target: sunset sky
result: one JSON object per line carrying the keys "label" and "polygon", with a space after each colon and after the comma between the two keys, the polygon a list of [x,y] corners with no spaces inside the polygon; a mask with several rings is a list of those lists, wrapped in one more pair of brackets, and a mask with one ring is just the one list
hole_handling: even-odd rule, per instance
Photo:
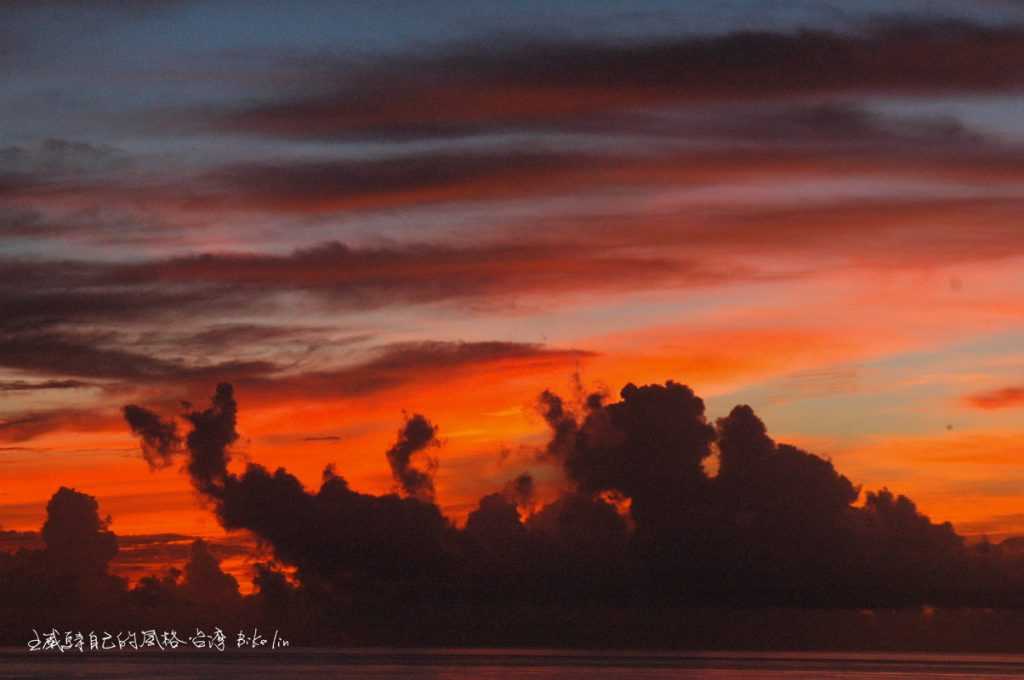
{"label": "sunset sky", "polygon": [[0,529],[37,530],[48,499],[61,484],[95,495],[117,534],[226,535],[177,466],[151,471],[120,412],[130,402],[173,417],[185,402],[205,404],[218,381],[233,383],[240,408],[236,458],[286,468],[313,488],[330,462],[360,491],[382,494],[396,487],[384,456],[407,414],[423,413],[439,427],[437,502],[457,524],[483,495],[528,470],[550,498],[565,484],[561,471],[538,458],[549,434],[536,402],[545,388],[564,395],[676,379],[704,398],[711,419],[750,403],[776,438],[829,458],[854,484],[908,494],[923,512],[968,536],[1024,534],[1024,39],[1024,5],[1014,1],[843,2],[303,3],[303,12],[271,2],[16,2],[0,7]]}

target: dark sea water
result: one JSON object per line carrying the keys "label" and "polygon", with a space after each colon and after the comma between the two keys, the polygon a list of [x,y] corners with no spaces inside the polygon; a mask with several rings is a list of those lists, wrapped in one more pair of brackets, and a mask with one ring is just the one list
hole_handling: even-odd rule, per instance
{"label": "dark sea water", "polygon": [[103,655],[40,655],[12,649],[0,650],[0,678],[70,678],[91,680],[193,678],[261,680],[265,678],[409,679],[457,680],[507,678],[576,680],[604,678],[742,680],[846,680],[863,679],[886,680],[942,678],[987,680],[1024,677],[1024,656],[913,654],[684,652],[678,653],[636,652],[590,652],[530,650],[292,649],[269,652],[180,652]]}

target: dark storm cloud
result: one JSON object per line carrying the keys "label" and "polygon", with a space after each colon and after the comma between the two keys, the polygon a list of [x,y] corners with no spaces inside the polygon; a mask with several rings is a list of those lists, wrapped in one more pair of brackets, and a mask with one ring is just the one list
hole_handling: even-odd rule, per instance
{"label": "dark storm cloud", "polygon": [[[705,418],[703,401],[684,385],[670,381],[663,385],[625,386],[618,401],[583,397],[575,413],[549,392],[545,398],[548,420],[564,444],[553,448],[571,487],[559,498],[538,509],[532,504],[532,477],[524,474],[481,500],[462,531],[451,526],[424,492],[426,476],[402,477],[413,454],[434,440],[436,427],[424,418],[409,417],[396,445],[385,455],[410,497],[366,495],[356,492],[329,466],[318,492],[308,492],[291,472],[249,464],[240,475],[229,471],[238,410],[232,387],[221,384],[208,408],[188,413],[188,471],[197,490],[210,500],[225,529],[247,529],[271,545],[278,560],[299,568],[300,588],[337,595],[348,579],[429,579],[400,596],[430,603],[438,592],[460,592],[462,597],[513,601],[525,586],[537,601],[571,603],[641,596],[660,602],[874,606],[920,602],[962,602],[990,591],[992,575],[981,564],[948,524],[933,524],[909,499],[884,490],[867,494],[864,506],[853,506],[860,490],[823,458],[771,439],[753,409],[740,405],[714,425]],[[710,477],[703,465],[716,441],[720,455],[719,474]],[[960,579],[967,579],[974,590],[964,591]],[[379,606],[372,598],[359,606]]]}
{"label": "dark storm cloud", "polygon": [[953,21],[876,21],[857,31],[845,33],[806,30],[790,33],[750,32],[645,42],[597,43],[534,40],[481,42],[442,54],[417,53],[369,64],[339,63],[333,76],[321,77],[311,93],[283,101],[272,101],[223,114],[211,123],[220,129],[287,137],[332,138],[356,136],[418,136],[522,128],[557,127],[631,109],[725,100],[775,100],[805,96],[876,93],[903,94],[1011,91],[1021,86],[1024,57],[1021,27],[993,27]]}
{"label": "dark storm cloud", "polygon": [[526,524],[527,529],[544,543],[548,552],[548,559],[556,559],[561,568],[572,569],[572,564],[587,565],[578,569],[582,572],[596,565],[613,563],[622,559],[629,541],[628,525],[612,505],[599,498],[583,493],[567,493],[555,501],[545,506],[530,517]]}
{"label": "dark storm cloud", "polygon": [[211,551],[211,545],[199,537],[192,542],[188,561],[184,564],[182,587],[185,595],[192,600],[213,606],[229,604],[240,598],[239,585],[234,576],[224,573],[219,564],[219,560]]}
{"label": "dark storm cloud", "polygon": [[475,508],[468,514],[464,533],[495,560],[492,568],[512,566],[500,563],[524,557],[521,553],[525,546],[526,533],[514,500],[510,499],[503,493],[492,493],[482,497]]}
{"label": "dark storm cloud", "polygon": [[308,493],[296,477],[279,467],[274,473],[260,465],[249,464],[240,476],[228,471],[231,445],[239,438],[236,430],[237,406],[231,385],[219,385],[209,408],[190,412],[184,417],[193,425],[185,440],[189,455],[187,469],[197,490],[214,502],[217,515],[226,529],[247,529],[271,544],[278,558],[316,576],[337,576],[347,570],[383,575],[403,573],[409,575],[436,570],[442,557],[441,541],[450,528],[435,505],[410,497],[364,495],[350,490],[345,480],[326,469],[321,489],[315,494]]}
{"label": "dark storm cloud", "polygon": [[187,434],[186,443],[189,452],[188,471],[199,492],[215,497],[223,497],[230,476],[226,468],[230,457],[229,448],[239,437],[236,429],[237,407],[231,385],[222,383],[218,387],[211,400],[211,406],[207,409],[188,412],[184,417],[192,426],[192,431]]}
{"label": "dark storm cloud", "polygon": [[122,411],[125,419],[132,431],[141,441],[143,455],[152,470],[169,466],[175,454],[181,451],[182,441],[177,429],[177,424],[173,421],[164,420],[152,411],[136,405],[126,405]]}
{"label": "dark storm cloud", "polygon": [[578,426],[576,416],[567,407],[562,398],[549,390],[545,390],[538,398],[538,409],[545,421],[551,429],[553,434],[545,449],[545,454],[553,459],[560,460],[568,457],[571,453],[575,444]]}
{"label": "dark storm cloud", "polygon": [[687,387],[670,381],[664,385],[626,386],[621,393],[622,401],[605,405],[598,401],[588,402],[589,412],[574,431],[570,430],[567,416],[555,421],[549,408],[547,421],[556,423],[552,443],[559,442],[558,451],[568,476],[585,493],[592,494],[603,491],[617,491],[633,499],[634,517],[648,519],[665,512],[666,503],[678,503],[681,495],[698,493],[704,480],[702,463],[711,453],[711,444],[716,438],[715,428],[704,418],[704,403]]}
{"label": "dark storm cloud", "polygon": [[[215,547],[203,540],[174,534],[119,537],[109,530],[110,519],[102,517],[96,497],[61,486],[46,505],[46,518],[40,532],[22,532],[17,535],[13,553],[0,549],[0,591],[6,616],[0,617],[0,638],[9,643],[24,636],[24,626],[31,628],[42,611],[51,619],[50,626],[136,626],[163,620],[183,631],[216,618],[233,623],[240,618],[242,602],[236,579],[221,570],[218,557],[225,554],[239,555],[230,542],[218,541]],[[109,573],[112,566],[132,576],[140,575],[145,568],[162,570],[161,576],[145,575],[130,589],[124,578]],[[3,540],[16,532],[0,532],[0,547],[7,548]]]}
{"label": "dark storm cloud", "polygon": [[[695,597],[701,601],[741,603],[800,602],[860,603],[909,602],[938,591],[957,599],[957,576],[972,560],[950,525],[931,523],[907,498],[884,491],[868,494],[864,507],[854,507],[860,490],[823,458],[789,445],[774,442],[750,406],[739,406],[713,426],[705,419],[703,402],[686,387],[670,381],[664,385],[625,386],[617,403],[588,403],[585,414],[567,412],[564,402],[548,392],[541,401],[553,435],[548,450],[556,453],[576,494],[614,493],[629,502],[629,515],[636,524],[632,547],[663,597]],[[702,465],[717,441],[719,456],[718,474],[710,477]]]}
{"label": "dark storm cloud", "polygon": [[767,434],[766,427],[749,406],[741,405],[734,408],[727,417],[718,421],[719,476],[724,479],[743,474],[771,456],[775,449],[775,443]]}
{"label": "dark storm cloud", "polygon": [[41,535],[47,550],[64,569],[88,574],[105,572],[108,564],[116,556],[118,549],[116,536],[108,530],[109,520],[100,517],[96,498],[66,487],[61,487],[49,501],[46,508],[47,518],[41,529]]}
{"label": "dark storm cloud", "polygon": [[503,489],[502,495],[518,506],[528,510],[532,509],[535,500],[536,486],[533,476],[528,473],[522,473],[508,482]]}
{"label": "dark storm cloud", "polygon": [[[437,459],[426,454],[427,448],[440,446],[440,442],[437,438],[437,426],[419,413],[407,418],[398,433],[396,443],[385,453],[394,478],[405,494],[424,501],[433,502],[435,493],[433,477],[438,465]],[[423,469],[415,466],[413,457],[419,455]]]}
{"label": "dark storm cloud", "polygon": [[[869,608],[904,606],[1021,606],[1020,549],[1015,543],[967,545],[948,524],[932,523],[909,499],[883,488],[854,505],[858,489],[821,457],[774,441],[751,407],[740,405],[711,426],[700,399],[686,386],[670,381],[662,385],[626,386],[617,399],[584,397],[561,403],[562,413],[551,424],[576,422],[574,442],[559,455],[571,488],[539,509],[532,506],[532,477],[523,474],[480,501],[460,531],[429,501],[392,494],[376,496],[356,492],[329,466],[317,492],[307,491],[293,474],[249,463],[240,474],[229,470],[237,432],[238,405],[230,385],[219,385],[208,407],[186,412],[188,474],[227,530],[247,530],[271,548],[278,562],[258,565],[257,594],[243,598],[218,563],[219,557],[244,554],[247,533],[226,544],[189,543],[183,535],[116,538],[93,498],[66,488],[53,495],[41,535],[0,534],[18,553],[0,552],[0,593],[9,609],[27,611],[49,601],[55,610],[103,621],[134,621],[186,612],[192,623],[212,617],[269,617],[321,640],[353,635],[362,640],[491,639],[473,614],[477,606],[507,641],[525,608],[540,607],[544,615],[578,617],[598,605],[620,613],[633,606],[649,624],[654,611],[683,613],[678,607],[709,605]],[[133,573],[161,561],[185,566],[142,578],[130,589],[107,571],[120,546]],[[399,444],[413,451],[434,437],[434,426],[426,421],[420,433],[403,428]],[[554,623],[526,640],[577,640],[578,621],[566,630]],[[615,624],[616,618],[587,640],[638,640]],[[701,465],[713,440],[719,448],[719,474],[710,477]],[[441,631],[424,622],[431,611],[447,622]],[[292,585],[282,568],[298,568]],[[0,636],[18,633],[0,623]]]}

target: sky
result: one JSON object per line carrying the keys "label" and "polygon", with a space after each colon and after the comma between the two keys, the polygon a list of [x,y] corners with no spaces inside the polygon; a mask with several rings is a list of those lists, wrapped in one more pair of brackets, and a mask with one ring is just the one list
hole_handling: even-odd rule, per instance
{"label": "sky", "polygon": [[459,524],[479,499],[523,471],[535,476],[541,496],[556,497],[566,480],[542,455],[550,433],[537,399],[545,389],[569,396],[673,380],[690,386],[716,419],[740,403],[752,406],[776,437],[825,457],[865,492],[887,487],[966,536],[1024,534],[1024,372],[1022,298],[1024,175],[1024,6],[1016,2],[664,2],[465,3],[81,2],[15,2],[0,7],[0,481],[0,529],[38,529],[48,500],[61,483],[95,496],[120,536],[172,533],[223,539],[226,531],[176,463],[154,470],[142,460],[121,408],[131,403],[170,418],[206,402],[218,383],[231,382],[240,408],[235,459],[288,470],[312,489],[332,462],[355,490],[382,495],[399,487],[384,455],[414,413],[437,425],[436,501]]}

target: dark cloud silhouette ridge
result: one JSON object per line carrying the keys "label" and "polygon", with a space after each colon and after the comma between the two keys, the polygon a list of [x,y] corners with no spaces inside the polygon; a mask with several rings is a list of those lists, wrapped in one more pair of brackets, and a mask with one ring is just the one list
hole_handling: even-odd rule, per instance
{"label": "dark cloud silhouette ridge", "polygon": [[[743,404],[715,422],[707,419],[703,401],[686,385],[672,382],[623,387],[616,402],[597,392],[571,403],[548,390],[539,396],[538,410],[552,430],[541,459],[562,469],[566,487],[561,497],[538,508],[532,476],[523,474],[482,499],[461,530],[445,518],[435,500],[433,476],[439,461],[426,452],[440,445],[437,426],[421,414],[408,416],[385,454],[400,493],[377,496],[354,491],[332,466],[325,470],[319,491],[310,492],[289,471],[248,464],[240,474],[229,471],[238,408],[231,385],[219,385],[208,407],[183,415],[192,428],[185,439],[187,470],[196,489],[208,499],[225,529],[248,530],[270,545],[278,562],[296,568],[299,587],[353,598],[353,583],[372,582],[420,603],[446,594],[473,599],[522,597],[551,601],[651,599],[693,604],[836,606],[866,607],[963,600],[970,577],[975,596],[988,588],[971,550],[949,525],[932,523],[906,498],[884,490],[867,494],[864,505],[855,505],[861,491],[824,458],[772,439],[752,408]],[[124,411],[145,452],[160,443],[145,425],[164,422],[133,409]],[[709,460],[717,455],[717,474],[709,474]]]}
{"label": "dark cloud silhouette ridge", "polygon": [[[41,535],[46,548],[0,555],[0,590],[28,609],[50,601],[52,612],[94,613],[103,597],[122,603],[121,612],[141,620],[207,615],[246,616],[294,625],[312,640],[351,640],[398,643],[587,641],[592,644],[726,640],[748,640],[715,615],[703,614],[709,638],[689,628],[677,638],[650,628],[670,625],[666,611],[709,611],[709,607],[771,612],[779,607],[857,612],[909,607],[1024,608],[1024,556],[1011,545],[967,545],[949,524],[932,523],[909,499],[885,489],[864,494],[826,459],[773,439],[751,407],[742,404],[715,422],[707,418],[703,401],[688,387],[672,381],[662,384],[624,386],[615,400],[600,392],[568,399],[547,391],[538,398],[538,410],[552,430],[539,460],[562,471],[563,491],[558,497],[541,504],[532,474],[520,474],[480,500],[461,529],[444,516],[434,498],[433,473],[440,461],[424,454],[440,445],[438,426],[420,414],[407,416],[386,454],[398,492],[375,496],[354,491],[332,465],[325,468],[319,488],[310,491],[287,469],[232,464],[239,408],[232,385],[219,384],[208,405],[179,414],[190,430],[182,437],[170,421],[140,406],[124,409],[125,420],[140,440],[144,460],[161,465],[180,448],[189,478],[227,531],[248,531],[272,551],[272,561],[256,564],[255,594],[243,597],[206,542],[195,542],[185,566],[141,579],[132,588],[107,572],[118,543],[92,497],[63,487],[52,499]],[[642,626],[621,639],[622,627],[580,627],[580,613],[598,607],[616,622]],[[855,626],[844,633],[863,641],[866,630]]]}

